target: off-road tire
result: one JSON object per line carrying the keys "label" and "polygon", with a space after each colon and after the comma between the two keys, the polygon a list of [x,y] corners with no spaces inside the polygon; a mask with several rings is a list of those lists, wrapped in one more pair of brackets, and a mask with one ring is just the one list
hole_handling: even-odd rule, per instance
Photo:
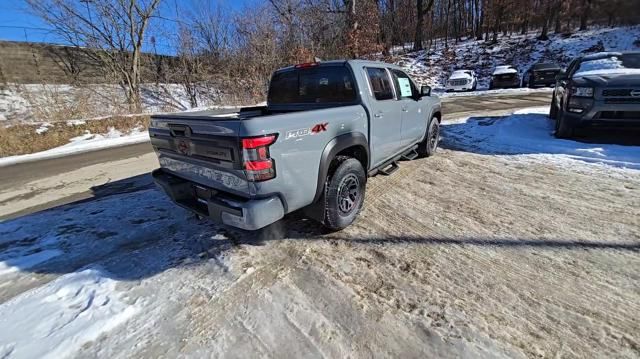
{"label": "off-road tire", "polygon": [[430,122],[426,135],[424,139],[418,146],[416,150],[419,156],[423,158],[425,157],[429,157],[435,154],[440,138],[440,124],[437,117],[433,117]]}
{"label": "off-road tire", "polygon": [[565,118],[564,111],[560,110],[557,115],[556,123],[555,128],[555,138],[568,139],[573,137],[575,133],[574,127],[569,124]]}
{"label": "off-road tire", "polygon": [[345,228],[354,222],[363,206],[367,180],[365,171],[361,163],[356,159],[348,157],[339,157],[334,171],[329,174],[325,183],[324,206],[324,219],[323,223],[329,230],[340,230]]}
{"label": "off-road tire", "polygon": [[557,120],[558,111],[555,99],[555,95],[553,95],[550,107],[549,116],[550,119]]}

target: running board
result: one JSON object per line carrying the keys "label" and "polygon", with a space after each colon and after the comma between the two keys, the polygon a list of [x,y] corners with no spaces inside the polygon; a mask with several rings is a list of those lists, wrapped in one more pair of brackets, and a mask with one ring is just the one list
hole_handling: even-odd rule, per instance
{"label": "running board", "polygon": [[409,151],[403,154],[401,158],[403,160],[405,160],[410,161],[415,159],[418,158],[419,155],[417,151],[414,148]]}
{"label": "running board", "polygon": [[378,174],[390,175],[397,171],[399,167],[398,160],[411,160],[416,158],[419,156],[416,150],[419,145],[414,145],[401,154],[389,160],[383,164],[369,171],[368,174],[370,177],[374,176]]}
{"label": "running board", "polygon": [[378,173],[388,176],[392,174],[398,170],[400,168],[399,167],[398,163],[394,161],[389,165],[379,170]]}

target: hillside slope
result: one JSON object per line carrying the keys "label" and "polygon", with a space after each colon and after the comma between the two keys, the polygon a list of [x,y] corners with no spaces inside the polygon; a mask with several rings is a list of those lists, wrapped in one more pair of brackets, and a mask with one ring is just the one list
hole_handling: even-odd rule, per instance
{"label": "hillside slope", "polygon": [[391,61],[403,67],[421,84],[427,84],[436,89],[442,89],[450,73],[456,69],[474,69],[479,76],[479,88],[487,88],[491,72],[496,65],[505,64],[511,64],[517,67],[522,73],[534,63],[541,61],[549,61],[565,65],[578,55],[602,51],[640,50],[640,25],[630,27],[603,28],[577,32],[571,35],[551,34],[548,41],[537,40],[538,32],[532,32],[525,35],[501,36],[495,44],[486,41],[466,40],[454,44],[450,43],[447,49],[441,40],[429,49],[421,51],[392,56]]}

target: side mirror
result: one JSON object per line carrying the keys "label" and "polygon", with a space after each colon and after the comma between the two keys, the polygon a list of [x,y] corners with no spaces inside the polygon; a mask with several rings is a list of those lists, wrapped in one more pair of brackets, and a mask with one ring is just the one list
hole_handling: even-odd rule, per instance
{"label": "side mirror", "polygon": [[422,85],[424,86],[421,86],[421,90],[420,92],[421,96],[430,96],[431,92],[431,87],[426,85]]}

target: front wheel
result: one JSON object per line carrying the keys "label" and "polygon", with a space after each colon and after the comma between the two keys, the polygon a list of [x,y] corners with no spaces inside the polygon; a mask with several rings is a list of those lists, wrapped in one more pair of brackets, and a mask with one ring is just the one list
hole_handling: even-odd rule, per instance
{"label": "front wheel", "polygon": [[332,230],[340,230],[350,225],[357,217],[363,206],[366,187],[366,175],[363,166],[357,159],[351,158],[341,158],[339,164],[333,173],[328,176],[325,186],[324,207],[325,207],[323,224],[328,228]]}
{"label": "front wheel", "polygon": [[557,115],[556,123],[555,128],[555,138],[568,139],[574,136],[575,131],[574,128],[565,117],[564,111],[560,110]]}
{"label": "front wheel", "polygon": [[417,150],[419,157],[429,157],[435,154],[439,142],[440,136],[440,125],[439,121],[437,117],[433,117],[430,122],[425,138],[418,146]]}
{"label": "front wheel", "polygon": [[557,118],[558,111],[555,98],[555,93],[552,98],[551,105],[550,104],[549,118],[552,119],[556,120]]}

